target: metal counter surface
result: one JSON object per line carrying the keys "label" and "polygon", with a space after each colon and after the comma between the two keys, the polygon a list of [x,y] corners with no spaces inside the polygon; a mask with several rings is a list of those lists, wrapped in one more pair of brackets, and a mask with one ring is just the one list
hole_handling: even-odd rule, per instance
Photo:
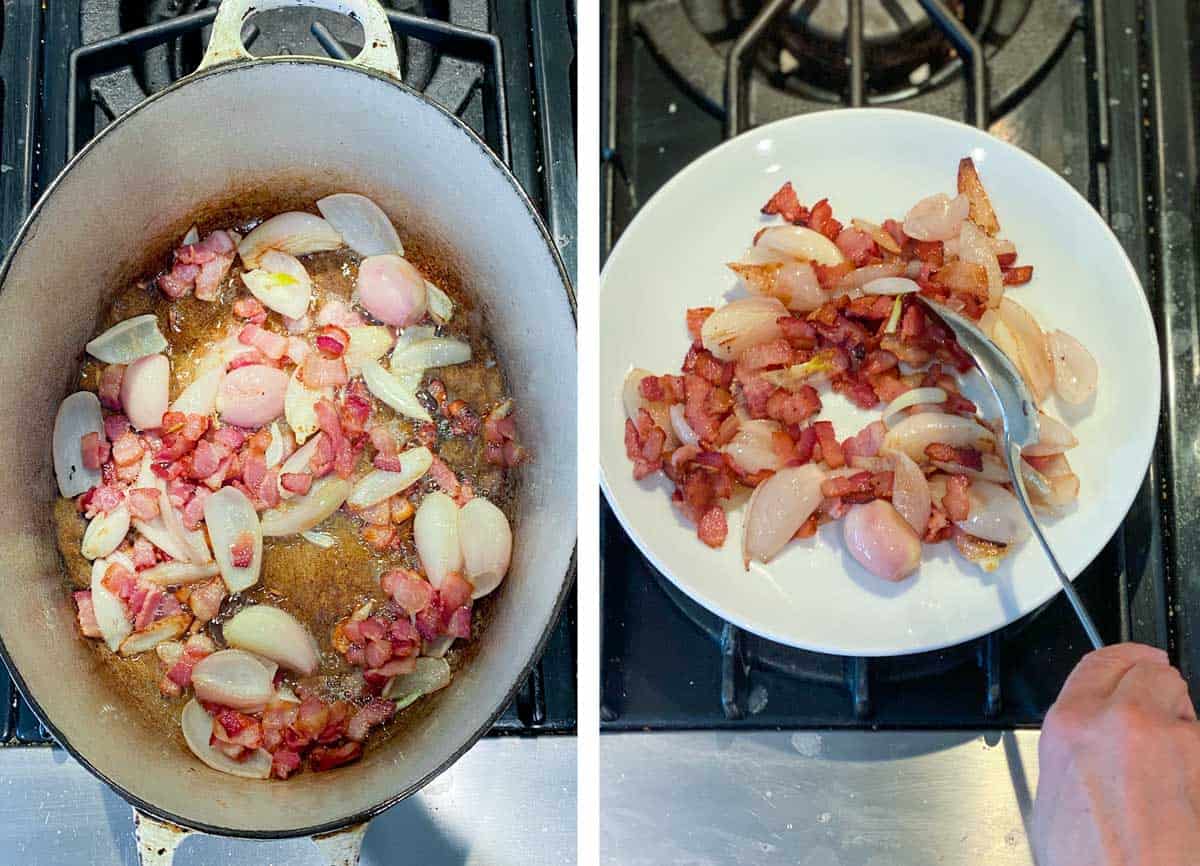
{"label": "metal counter surface", "polygon": [[1025,829],[1036,788],[1038,730],[937,732],[841,731],[615,733],[602,736],[600,747],[601,781],[601,862],[607,866],[971,866],[1033,866]]}
{"label": "metal counter surface", "polygon": [[[576,862],[576,737],[544,736],[535,738],[495,737],[481,740],[459,762],[417,794],[373,820],[362,847],[362,866],[559,866]],[[0,863],[27,866],[100,866],[108,864],[137,864],[131,807],[60,749],[45,747],[0,748]],[[315,846],[307,839],[261,842],[195,835],[182,842],[174,866],[285,864],[289,866],[325,866]]]}

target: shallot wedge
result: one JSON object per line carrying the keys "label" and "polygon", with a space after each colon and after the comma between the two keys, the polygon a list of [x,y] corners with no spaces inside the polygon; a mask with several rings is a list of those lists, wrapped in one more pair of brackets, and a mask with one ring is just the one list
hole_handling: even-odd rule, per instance
{"label": "shallot wedge", "polygon": [[777,321],[788,314],[782,302],[775,298],[757,296],[733,301],[717,309],[705,320],[701,330],[701,336],[703,347],[721,360],[734,360],[743,351],[751,346],[776,340],[783,334]]}
{"label": "shallot wedge", "polygon": [[284,371],[262,364],[254,364],[238,368],[226,374],[219,387],[215,408],[224,422],[240,427],[253,428],[264,426],[284,413],[289,377]]}
{"label": "shallot wedge", "polygon": [[148,521],[137,519],[132,519],[132,527],[146,539],[173,559],[182,562],[190,562],[192,554],[188,546],[167,529],[162,517],[160,505],[160,515]]}
{"label": "shallot wedge", "polygon": [[367,196],[351,193],[339,193],[319,199],[316,203],[318,209],[327,221],[342,237],[346,245],[363,257],[392,253],[403,255],[404,249],[395,227],[381,208]]}
{"label": "shallot wedge", "polygon": [[903,225],[904,233],[914,239],[924,241],[944,241],[957,236],[969,214],[969,200],[961,195],[952,199],[941,192],[918,201],[907,213]]}
{"label": "shallot wedge", "polygon": [[406,489],[421,479],[433,464],[433,453],[425,446],[404,451],[398,455],[401,467],[398,472],[379,469],[372,470],[358,482],[346,500],[349,505],[358,508],[365,508],[390,498]]}
{"label": "shallot wedge", "polygon": [[1063,331],[1057,330],[1048,334],[1046,338],[1054,374],[1054,389],[1059,396],[1068,403],[1076,405],[1084,403],[1095,393],[1098,379],[1098,366],[1094,358],[1075,338]]}
{"label": "shallot wedge", "polygon": [[222,367],[209,370],[196,376],[193,380],[180,394],[172,405],[171,410],[185,414],[210,415],[216,410],[217,396],[226,371]]}
{"label": "shallot wedge", "polygon": [[305,676],[315,673],[319,665],[319,651],[316,641],[304,626],[291,615],[277,608],[265,605],[255,605],[242,609],[223,625],[222,633],[229,646],[245,650],[272,661],[284,668]]}
{"label": "shallot wedge", "polygon": [[196,757],[212,769],[239,777],[264,780],[270,777],[273,759],[271,753],[261,748],[254,749],[244,760],[235,760],[211,745],[213,719],[196,700],[192,698],[184,708],[181,717],[181,727],[184,738],[189,748]]}
{"label": "shallot wedge", "polygon": [[102,435],[104,426],[100,402],[96,394],[88,391],[79,391],[70,395],[61,403],[56,415],[52,438],[53,461],[56,478],[61,496],[69,498],[75,497],[100,484],[102,479],[100,468],[90,469],[84,465],[82,450],[82,438],[90,433]]}
{"label": "shallot wedge", "polygon": [[349,345],[343,355],[350,378],[359,375],[364,364],[371,361],[377,361],[391,349],[395,341],[392,330],[386,326],[363,325],[346,329],[350,339]]}
{"label": "shallot wedge", "polygon": [[501,509],[485,498],[476,496],[460,509],[458,515],[458,531],[463,560],[464,576],[473,586],[472,598],[478,599],[495,590],[503,580],[510,564],[512,545],[512,532],[507,518]]}
{"label": "shallot wedge", "polygon": [[192,683],[198,699],[247,712],[259,712],[273,697],[275,690],[273,681],[277,668],[277,664],[240,649],[225,649],[207,656],[195,665],[192,674]]}
{"label": "shallot wedge", "polygon": [[299,212],[287,212],[267,219],[244,237],[238,245],[238,252],[246,268],[250,269],[258,267],[264,254],[270,250],[276,250],[296,256],[322,251],[334,250],[343,245],[343,238],[326,220],[309,213]]}
{"label": "shallot wedge", "polygon": [[290,319],[299,320],[305,315],[311,301],[312,291],[312,282],[303,264],[295,256],[273,250],[262,254],[260,268],[241,272],[241,279],[252,295],[268,308]]}
{"label": "shallot wedge", "polygon": [[939,443],[957,447],[986,447],[990,451],[995,439],[994,434],[971,418],[934,412],[923,412],[907,416],[888,431],[884,439],[883,447],[890,450],[903,452],[916,462],[925,460],[925,449],[932,444]]}
{"label": "shallot wedge", "polygon": [[109,512],[97,514],[89,523],[81,541],[81,553],[86,559],[93,560],[105,557],[114,552],[123,541],[130,528],[131,516],[127,503],[123,503]]}
{"label": "shallot wedge", "polygon": [[447,576],[452,572],[462,573],[464,562],[459,533],[458,508],[453,499],[441,492],[431,492],[423,498],[414,518],[413,533],[418,556],[430,582],[435,588],[439,588]]}
{"label": "shallot wedge", "polygon": [[428,311],[435,320],[443,324],[448,322],[452,319],[455,307],[453,301],[448,294],[433,283],[426,279],[427,303]]}
{"label": "shallot wedge", "polygon": [[256,511],[245,495],[235,487],[224,487],[205,499],[203,506],[205,522],[213,546],[216,562],[229,593],[238,593],[258,583],[262,563],[263,533]]}
{"label": "shallot wedge", "polygon": [[316,404],[322,399],[327,399],[333,392],[329,389],[315,389],[307,387],[300,378],[301,367],[297,367],[288,380],[284,396],[284,416],[298,444],[302,444],[320,428],[315,408]]}
{"label": "shallot wedge", "polygon": [[832,266],[842,263],[845,257],[835,243],[819,232],[803,226],[788,225],[768,228],[760,236],[755,244],[803,261],[811,261],[821,265]]}
{"label": "shallot wedge", "polygon": [[110,651],[116,652],[122,642],[132,631],[132,624],[129,619],[122,601],[103,584],[103,577],[112,563],[120,564],[132,573],[135,569],[131,560],[121,554],[114,554],[110,559],[95,559],[92,567],[90,589],[94,614],[103,639]]}
{"label": "shallot wedge", "polygon": [[86,344],[86,352],[106,364],[129,364],[145,356],[161,353],[169,345],[159,329],[157,317],[153,314],[145,314],[119,322]]}
{"label": "shallot wedge", "polygon": [[891,582],[898,582],[913,573],[921,563],[921,538],[887,500],[877,499],[866,504],[854,506],[843,519],[843,538],[848,552],[858,563],[875,576]]}
{"label": "shallot wedge", "polygon": [[335,512],[345,501],[351,490],[350,482],[335,475],[330,475],[314,481],[308,493],[264,512],[261,517],[261,528],[263,536],[274,537],[292,535],[314,528]]}
{"label": "shallot wedge", "polygon": [[734,437],[722,449],[743,473],[752,474],[765,470],[777,470],[783,465],[783,459],[774,447],[774,434],[782,431],[781,425],[776,422],[767,420],[751,420],[742,423]]}
{"label": "shallot wedge", "polygon": [[362,376],[371,393],[399,414],[421,421],[432,421],[428,412],[416,397],[414,387],[410,387],[411,382],[407,382],[386,370],[376,361],[368,361],[362,365]]}
{"label": "shallot wedge", "polygon": [[[310,461],[319,448],[320,437],[315,435],[283,461],[280,471],[280,476],[311,472]],[[281,499],[286,500],[293,498],[296,494],[288,490],[286,486],[280,484],[279,491]]]}
{"label": "shallot wedge", "polygon": [[999,223],[986,191],[979,176],[972,158],[966,157],[960,160],[957,177],[957,191],[968,199],[970,220],[989,235],[995,235],[999,230]]}
{"label": "shallot wedge", "polygon": [[388,681],[383,690],[383,698],[397,701],[397,709],[402,709],[420,697],[446,687],[451,682],[451,671],[448,663],[442,658],[421,657],[416,660],[416,667],[411,673],[399,675]]}
{"label": "shallot wedge", "polygon": [[893,506],[917,534],[924,534],[932,509],[932,502],[928,483],[925,475],[917,464],[905,452],[898,450],[885,450],[880,453],[891,461],[893,474],[892,499]]}
{"label": "shallot wedge", "polygon": [[726,265],[740,277],[747,290],[756,295],[773,297],[779,300],[790,310],[798,312],[808,312],[816,309],[829,298],[821,287],[812,265],[807,262],[788,260],[762,263],[744,262],[733,262]]}
{"label": "shallot wedge", "polygon": [[1027,521],[1015,496],[1004,487],[987,481],[973,480],[968,489],[970,508],[967,519],[955,522],[959,527],[975,537],[1002,544],[1013,544],[1023,541],[1030,533]]}
{"label": "shallot wedge", "polygon": [[154,429],[160,426],[169,404],[170,362],[164,354],[147,355],[131,364],[126,369],[121,383],[120,398],[122,407],[131,424],[138,430]]}
{"label": "shallot wedge", "polygon": [[1048,457],[1056,454],[1060,454],[1077,446],[1078,440],[1069,428],[1060,421],[1044,413],[1039,411],[1038,415],[1039,429],[1039,441],[1033,445],[1025,447],[1022,451],[1023,456],[1036,457]]}
{"label": "shallot wedge", "polygon": [[821,484],[826,473],[813,463],[802,466],[786,468],[777,472],[757,487],[751,497],[747,507],[742,540],[743,560],[747,568],[751,559],[766,563],[782,549],[822,502]]}
{"label": "shallot wedge", "polygon": [[999,263],[991,241],[974,223],[969,220],[963,223],[959,239],[959,256],[963,262],[982,266],[987,277],[988,285],[988,307],[995,308],[999,306],[1004,292],[1003,279]]}
{"label": "shallot wedge", "polygon": [[390,362],[391,370],[396,371],[408,369],[419,370],[462,364],[471,361],[472,353],[469,343],[459,340],[435,337],[431,339],[417,341],[393,352]]}
{"label": "shallot wedge", "polygon": [[420,322],[427,310],[427,291],[424,277],[408,260],[399,255],[390,254],[366,257],[360,264],[356,284],[357,296],[360,304],[379,321],[402,328]]}
{"label": "shallot wedge", "polygon": [[139,572],[139,578],[164,587],[184,586],[205,581],[221,573],[216,561],[200,564],[170,560]]}
{"label": "shallot wedge", "polygon": [[191,624],[193,618],[189,613],[179,612],[155,621],[145,628],[130,634],[119,644],[119,655],[129,657],[154,649],[158,644],[176,639],[183,635]]}
{"label": "shallot wedge", "polygon": [[1015,355],[997,338],[997,342],[1016,364],[1038,402],[1044,400],[1053,384],[1053,372],[1044,335],[1033,316],[1025,308],[1006,296],[1000,303],[997,332],[1001,323],[1007,328],[1015,348]]}
{"label": "shallot wedge", "polygon": [[204,531],[198,528],[194,530],[187,529],[179,512],[172,504],[166,490],[159,490],[159,517],[168,532],[180,543],[187,553],[186,560],[193,563],[202,564],[212,561],[212,557]]}

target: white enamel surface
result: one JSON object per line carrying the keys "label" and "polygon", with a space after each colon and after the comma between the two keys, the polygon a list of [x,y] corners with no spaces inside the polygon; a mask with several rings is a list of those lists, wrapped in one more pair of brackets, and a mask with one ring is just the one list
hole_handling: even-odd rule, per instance
{"label": "white enamel surface", "polygon": [[[1026,543],[993,574],[984,575],[945,545],[927,547],[916,575],[893,586],[870,576],[843,553],[840,526],[824,527],[814,539],[792,542],[771,564],[742,571],[739,546],[743,512],[730,514],[728,540],[719,552],[706,548],[669,502],[670,483],[658,477],[635,483],[623,444],[622,382],[631,366],[676,373],[689,344],[683,317],[688,307],[719,304],[741,293],[723,263],[738,258],[764,220],[758,208],[788,179],[804,204],[829,196],[841,220],[901,218],[916,200],[936,192],[954,193],[958,160],[972,155],[1000,220],[1002,234],[1016,243],[1021,262],[1035,265],[1032,283],[1009,291],[1048,330],[1064,328],[1095,354],[1102,380],[1093,404],[1080,411],[1051,397],[1048,411],[1069,422],[1081,444],[1069,456],[1081,483],[1080,502],[1059,518],[1043,521],[1049,541],[1069,575],[1078,575],[1117,530],[1145,474],[1158,418],[1160,367],[1152,319],[1135,273],[1102,219],[1068,184],[1030,156],[990,136],[962,125],[910,112],[865,110],[813,114],[759,128],[711,152],[677,176],[644,206],[612,252],[601,279],[600,444],[602,484],[621,522],[652,563],[695,600],[733,622],[785,644],[838,654],[889,655],[944,647],[995,630],[1053,597],[1059,585],[1035,544]],[[858,410],[823,388],[824,412],[843,439],[879,415]]]}
{"label": "white enamel surface", "polygon": [[[55,733],[116,785],[146,801],[160,815],[237,832],[293,832],[340,822],[384,806],[422,786],[482,733],[540,646],[565,584],[575,535],[575,425],[562,423],[576,414],[575,369],[575,326],[554,257],[524,202],[490,156],[447,115],[389,81],[332,62],[312,63],[289,59],[218,70],[152,98],[97,139],[59,181],[21,237],[0,290],[0,382],[30,384],[10,387],[0,433],[10,442],[27,442],[31,429],[45,431],[41,462],[13,452],[0,475],[0,497],[12,506],[0,512],[0,535],[6,559],[0,638]],[[78,639],[47,644],[45,634],[75,634],[75,609],[64,587],[49,512],[54,486],[49,440],[58,403],[73,389],[79,353],[96,328],[96,314],[113,287],[128,285],[128,270],[155,240],[166,254],[194,221],[197,208],[226,192],[270,189],[282,177],[288,190],[315,198],[344,190],[370,194],[401,229],[406,246],[417,233],[455,251],[462,277],[482,304],[517,407],[517,429],[536,459],[523,468],[514,529],[513,561],[476,656],[432,702],[431,712],[358,764],[329,773],[304,773],[262,796],[263,784],[213,772],[143,719],[133,703],[115,697],[108,679],[94,676],[94,650]],[[253,124],[215,123],[213,105],[235,105]],[[61,315],[30,316],[30,309],[63,311]],[[63,255],[62,237],[75,239],[70,255]],[[298,104],[322,106],[319,111],[297,111]],[[294,188],[306,179],[312,190]]]}

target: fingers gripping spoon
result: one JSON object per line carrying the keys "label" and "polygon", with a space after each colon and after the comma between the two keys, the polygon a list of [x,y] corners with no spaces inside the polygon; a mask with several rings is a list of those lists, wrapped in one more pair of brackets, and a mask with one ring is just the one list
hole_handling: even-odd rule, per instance
{"label": "fingers gripping spoon", "polygon": [[1099,649],[1104,645],[1097,629],[1073,585],[1054,555],[1034,516],[1020,468],[1022,449],[1039,441],[1039,426],[1036,406],[1018,370],[1000,348],[970,320],[929,299],[921,298],[923,302],[951,328],[961,346],[972,358],[1000,408],[1003,431],[1003,446],[1009,473],[1017,499],[1038,541],[1060,582],[1063,590],[1094,648]]}

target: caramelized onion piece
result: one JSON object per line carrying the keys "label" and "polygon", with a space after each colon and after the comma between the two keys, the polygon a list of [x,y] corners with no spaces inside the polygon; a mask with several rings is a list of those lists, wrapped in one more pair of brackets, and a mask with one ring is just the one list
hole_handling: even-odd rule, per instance
{"label": "caramelized onion piece", "polygon": [[53,463],[60,492],[63,497],[72,498],[101,483],[101,473],[99,469],[92,470],[84,466],[82,452],[82,438],[89,433],[102,434],[104,428],[101,407],[96,394],[88,391],[79,391],[67,397],[60,405],[55,420],[52,439]]}
{"label": "caramelized onion piece", "polygon": [[975,537],[1002,544],[1013,544],[1024,540],[1030,534],[1029,526],[1016,498],[1011,492],[1002,486],[981,480],[973,480],[967,490],[970,504],[968,517],[961,521],[956,521],[956,525]]}
{"label": "caramelized onion piece", "polygon": [[325,220],[312,214],[301,212],[287,212],[265,220],[242,239],[238,246],[238,251],[246,268],[250,269],[258,267],[263,256],[268,250],[276,250],[295,256],[336,249],[344,244],[341,235]]}
{"label": "caramelized onion piece", "polygon": [[435,588],[439,588],[448,574],[452,572],[462,572],[464,564],[459,532],[458,507],[447,494],[433,491],[423,498],[414,518],[413,529],[414,539],[419,558],[429,580]]}
{"label": "caramelized onion piece", "polygon": [[232,647],[245,650],[272,661],[284,668],[305,676],[315,673],[319,665],[319,651],[316,642],[306,628],[291,615],[277,608],[265,605],[255,605],[244,608],[223,624],[222,632],[226,642]]}
{"label": "caramelized onion piece", "polygon": [[751,346],[777,339],[782,333],[778,322],[779,318],[786,316],[787,311],[782,302],[775,298],[755,296],[734,301],[719,308],[706,319],[701,330],[702,345],[720,360],[734,360],[743,351]]}
{"label": "caramelized onion piece", "polygon": [[1062,399],[1071,404],[1077,405],[1084,403],[1095,393],[1098,379],[1098,366],[1094,358],[1075,338],[1063,331],[1057,330],[1047,335],[1047,345],[1052,362],[1054,377],[1054,389]]}
{"label": "caramelized onion piece", "polygon": [[512,545],[512,532],[507,518],[501,509],[485,498],[476,496],[460,509],[458,515],[458,531],[463,560],[464,576],[474,586],[473,598],[478,599],[495,590],[503,580],[510,564]]}
{"label": "caramelized onion piece", "polygon": [[877,499],[866,504],[854,506],[843,519],[843,536],[847,550],[856,561],[876,577],[892,582],[898,582],[913,573],[921,563],[921,538],[888,501]]}
{"label": "caramelized onion piece", "polygon": [[235,776],[256,779],[269,779],[273,760],[271,753],[261,748],[256,749],[244,760],[236,761],[210,745],[213,727],[213,719],[196,700],[192,698],[184,708],[181,717],[181,727],[184,738],[190,750],[204,763],[213,769]]}
{"label": "caramelized onion piece", "polygon": [[777,472],[757,487],[749,500],[743,530],[743,559],[747,566],[751,559],[765,563],[774,557],[790,540],[821,503],[823,496],[820,488],[826,474],[815,463],[802,466],[786,468]]}
{"label": "caramelized onion piece", "polygon": [[263,531],[254,507],[243,493],[235,487],[227,486],[207,497],[203,505],[205,521],[222,578],[230,593],[238,593],[258,583],[262,563]]}
{"label": "caramelized onion piece", "polygon": [[264,536],[282,536],[291,535],[314,528],[335,512],[347,498],[351,489],[350,482],[335,475],[330,475],[314,481],[308,493],[275,508],[263,512],[261,519],[261,529]]}

